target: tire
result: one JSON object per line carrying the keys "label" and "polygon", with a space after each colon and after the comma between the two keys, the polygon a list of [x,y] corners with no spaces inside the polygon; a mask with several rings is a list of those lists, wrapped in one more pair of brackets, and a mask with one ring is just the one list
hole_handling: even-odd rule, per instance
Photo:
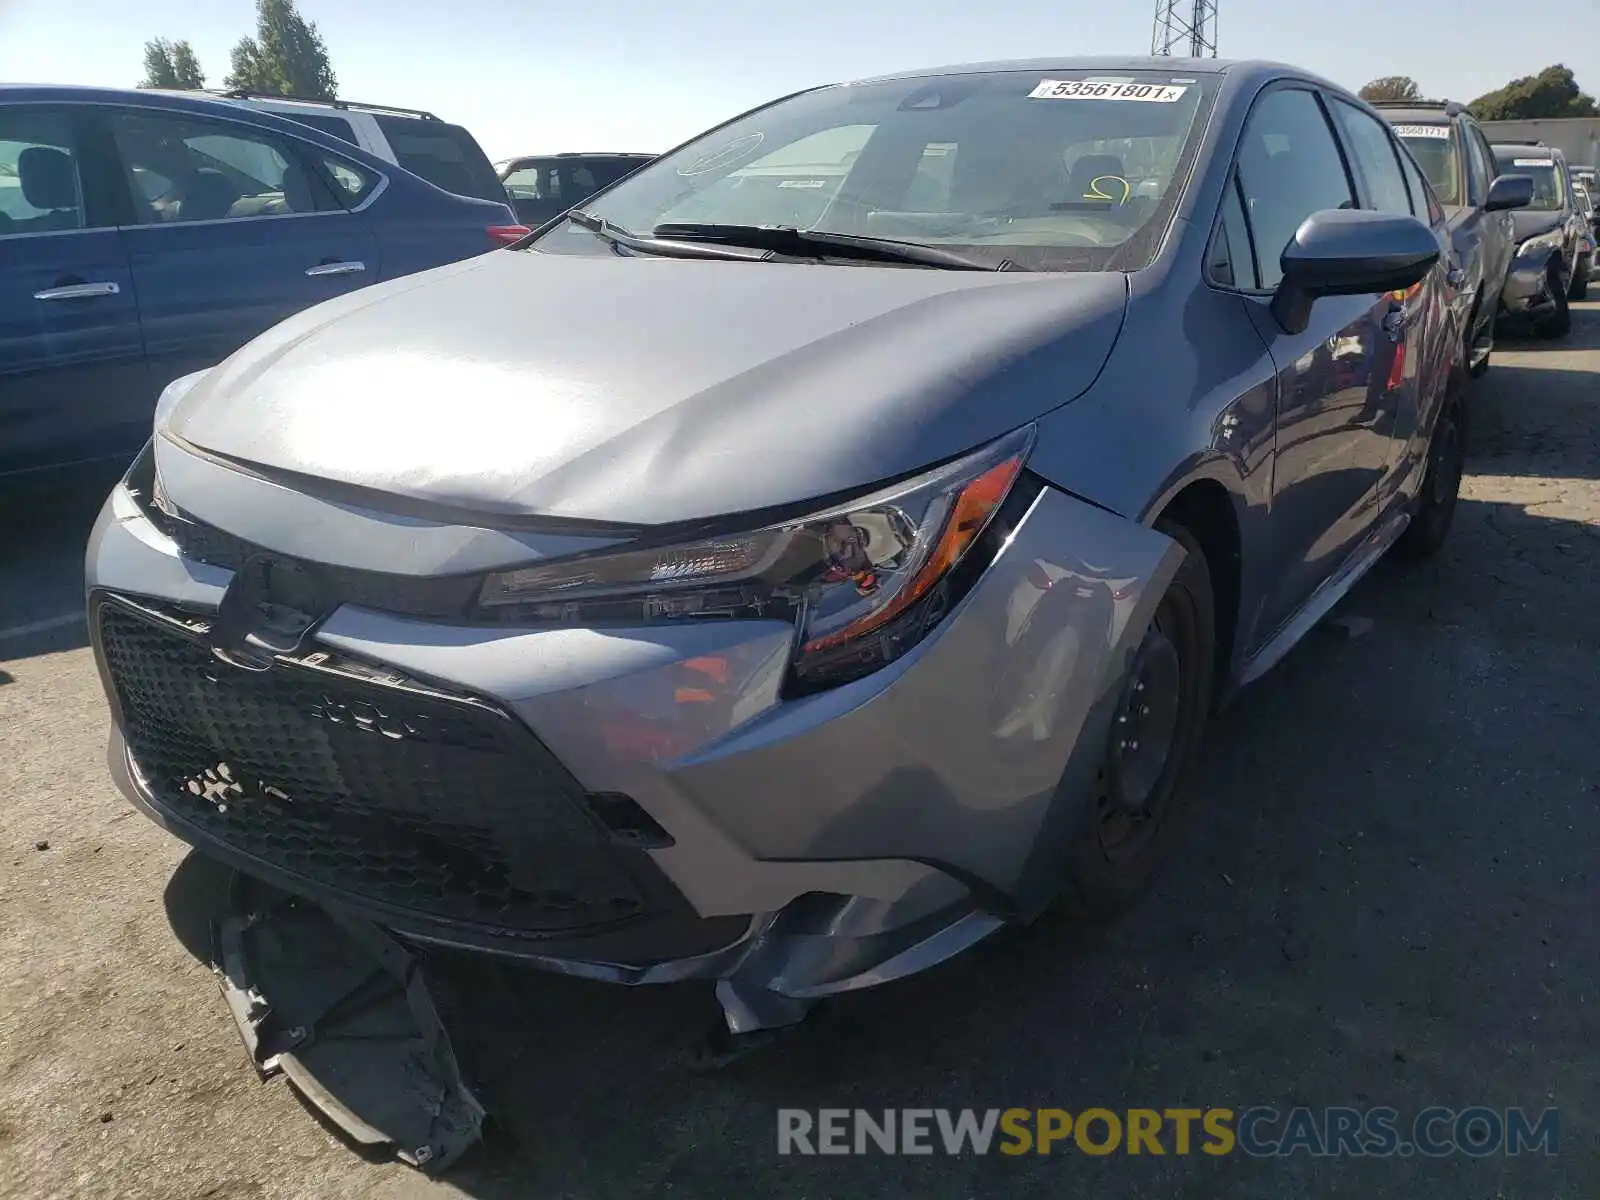
{"label": "tire", "polygon": [[1541,319],[1536,328],[1540,336],[1549,339],[1565,337],[1571,332],[1571,317],[1568,296],[1568,285],[1563,284],[1559,264],[1552,264],[1551,270],[1553,274],[1550,290],[1556,308],[1552,314]]}
{"label": "tire", "polygon": [[1494,345],[1498,314],[1498,301],[1494,310],[1490,315],[1486,327],[1486,335],[1488,346],[1482,362],[1476,365],[1472,364],[1473,339],[1470,330],[1470,325],[1476,322],[1476,309],[1473,320],[1469,324],[1469,331],[1467,338],[1466,358],[1467,372],[1470,378],[1477,379],[1484,377],[1490,369]]}
{"label": "tire", "polygon": [[1438,417],[1429,448],[1428,465],[1411,520],[1394,547],[1397,555],[1405,559],[1420,560],[1436,554],[1446,540],[1458,502],[1461,478],[1464,472],[1467,430],[1466,411],[1460,400],[1451,400]]}
{"label": "tire", "polygon": [[[1122,685],[1107,740],[1095,795],[1083,808],[1073,832],[1058,911],[1091,919],[1110,918],[1130,906],[1142,895],[1173,846],[1185,806],[1184,781],[1198,749],[1212,702],[1215,661],[1215,609],[1209,566],[1197,539],[1182,525],[1160,521],[1156,528],[1183,545],[1187,555],[1166,591]],[[1155,740],[1148,740],[1142,756],[1129,728],[1152,739],[1165,738],[1166,754],[1160,754]]]}
{"label": "tire", "polygon": [[1586,299],[1591,268],[1591,261],[1587,258],[1581,258],[1574,276],[1568,294],[1569,300],[1581,301]]}

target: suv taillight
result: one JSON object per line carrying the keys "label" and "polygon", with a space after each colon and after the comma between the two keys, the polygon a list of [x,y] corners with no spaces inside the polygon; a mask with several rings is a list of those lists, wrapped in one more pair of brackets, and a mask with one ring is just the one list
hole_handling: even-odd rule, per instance
{"label": "suv taillight", "polygon": [[532,231],[528,226],[518,225],[503,225],[489,226],[486,231],[491,240],[501,246],[511,246],[526,236]]}

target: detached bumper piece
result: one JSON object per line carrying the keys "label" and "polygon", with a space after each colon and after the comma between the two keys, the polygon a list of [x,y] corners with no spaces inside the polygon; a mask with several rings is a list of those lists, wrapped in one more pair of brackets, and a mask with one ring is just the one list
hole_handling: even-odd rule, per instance
{"label": "detached bumper piece", "polygon": [[381,928],[335,909],[324,909],[236,873],[232,880],[230,911],[214,924],[214,964],[225,999],[252,1060],[263,1079],[282,1073],[313,1106],[360,1145],[391,1146],[402,1161],[430,1173],[443,1171],[479,1140],[486,1111],[462,1079],[454,1052],[426,984],[420,962]]}

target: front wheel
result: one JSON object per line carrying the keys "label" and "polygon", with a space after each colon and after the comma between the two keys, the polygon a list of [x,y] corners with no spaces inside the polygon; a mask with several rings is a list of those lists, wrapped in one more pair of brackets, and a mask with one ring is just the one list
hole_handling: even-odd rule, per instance
{"label": "front wheel", "polygon": [[1434,555],[1444,544],[1456,510],[1465,462],[1466,428],[1464,410],[1459,401],[1451,401],[1438,418],[1430,444],[1428,466],[1411,520],[1396,544],[1395,550],[1403,558],[1420,559]]}
{"label": "front wheel", "polygon": [[1110,916],[1130,905],[1142,894],[1172,845],[1183,806],[1183,782],[1199,745],[1211,703],[1215,653],[1215,614],[1210,572],[1204,552],[1192,534],[1180,524],[1160,522],[1156,528],[1181,544],[1187,554],[1162,599],[1120,687],[1093,802],[1085,806],[1073,836],[1062,899],[1064,909],[1092,917]]}
{"label": "front wheel", "polygon": [[1538,326],[1538,333],[1545,338],[1559,338],[1570,334],[1571,320],[1568,296],[1570,285],[1558,263],[1552,263],[1548,287],[1554,306],[1552,312],[1541,320]]}
{"label": "front wheel", "polygon": [[1472,332],[1468,334],[1466,359],[1468,374],[1473,379],[1483,378],[1490,369],[1496,331],[1498,314],[1498,302],[1486,322],[1481,337],[1474,339]]}

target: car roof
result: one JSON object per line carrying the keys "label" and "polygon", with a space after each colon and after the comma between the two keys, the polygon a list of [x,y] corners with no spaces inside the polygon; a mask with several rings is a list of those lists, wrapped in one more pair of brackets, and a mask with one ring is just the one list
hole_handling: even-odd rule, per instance
{"label": "car roof", "polygon": [[1340,92],[1350,92],[1344,86],[1295,66],[1271,60],[1196,59],[1146,55],[1142,56],[1071,56],[989,61],[950,65],[897,72],[851,81],[860,83],[966,74],[1014,71],[1021,72],[1146,70],[1181,76],[1226,76],[1232,81],[1247,85],[1255,81],[1263,82],[1285,75],[1311,80]]}
{"label": "car roof", "polygon": [[1449,124],[1463,117],[1471,117],[1464,111],[1452,113],[1443,107],[1420,107],[1413,105],[1400,106],[1379,103],[1373,105],[1386,120],[1393,124]]}
{"label": "car roof", "polygon": [[1565,157],[1560,149],[1537,142],[1519,142],[1505,143],[1495,142],[1490,146],[1497,156],[1504,154],[1544,155],[1565,162]]}

